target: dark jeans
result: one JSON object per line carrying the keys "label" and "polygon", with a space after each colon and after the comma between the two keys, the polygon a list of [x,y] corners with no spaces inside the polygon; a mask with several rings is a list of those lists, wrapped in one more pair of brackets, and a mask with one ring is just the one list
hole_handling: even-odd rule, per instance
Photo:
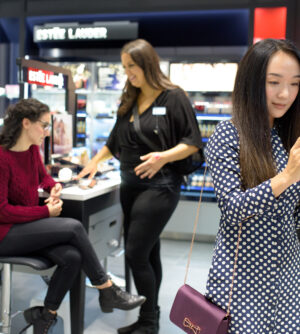
{"label": "dark jeans", "polygon": [[106,282],[108,278],[105,273],[90,242],[86,231],[81,223],[75,219],[67,218],[54,217],[21,224],[15,224],[0,243],[0,256],[23,256],[32,254],[45,256],[58,266],[51,278],[44,304],[48,308],[52,310],[57,310],[65,295],[71,288],[78,272],[82,269],[89,278],[93,285],[100,285]]}
{"label": "dark jeans", "polygon": [[178,203],[180,194],[178,185],[171,191],[170,187],[158,188],[150,188],[137,185],[133,186],[121,183],[121,202],[124,214],[125,255],[128,263],[132,271],[135,285],[139,294],[146,296],[147,300],[141,307],[141,311],[146,312],[153,312],[158,304],[158,296],[162,278],[162,268],[160,256],[160,242],[159,237],[162,231],[175,209]]}

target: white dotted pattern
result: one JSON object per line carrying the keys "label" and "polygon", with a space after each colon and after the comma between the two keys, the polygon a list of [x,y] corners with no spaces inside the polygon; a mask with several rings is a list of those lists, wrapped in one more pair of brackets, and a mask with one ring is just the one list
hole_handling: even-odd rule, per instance
{"label": "white dotted pattern", "polygon": [[[239,222],[247,217],[255,215],[243,223],[236,274],[231,307],[231,322],[228,334],[300,334],[300,245],[296,232],[296,228],[300,228],[300,182],[291,186],[277,198],[274,197],[269,180],[251,189],[241,190],[241,178],[239,162],[239,140],[237,130],[229,120],[219,123],[214,134],[210,138],[206,148],[206,157],[212,177],[218,202],[222,215],[216,242],[212,265],[209,274],[206,295],[215,303],[227,311],[239,226]],[[275,129],[273,129],[271,134],[273,157],[279,172],[287,165],[288,156]]]}

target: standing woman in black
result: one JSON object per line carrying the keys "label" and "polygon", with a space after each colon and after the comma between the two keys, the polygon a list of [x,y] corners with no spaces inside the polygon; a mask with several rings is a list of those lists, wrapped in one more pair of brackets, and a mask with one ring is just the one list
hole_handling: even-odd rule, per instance
{"label": "standing woman in black", "polygon": [[[178,204],[182,180],[182,176],[176,172],[176,161],[181,160],[198,151],[202,146],[200,131],[191,104],[184,91],[177,86],[173,85],[160,69],[159,58],[153,47],[145,40],[139,39],[126,44],[121,51],[121,60],[127,76],[127,81],[124,88],[118,113],[118,118],[106,144],[93,158],[79,175],[78,178],[88,174],[93,177],[97,170],[98,163],[114,156],[118,157],[120,161],[121,177],[121,202],[124,215],[125,255],[133,274],[135,284],[138,292],[147,298],[146,302],[142,305],[138,322],[118,330],[119,334],[157,334],[159,327],[159,316],[158,295],[162,277],[162,269],[160,255],[160,243],[159,236]],[[137,108],[141,131],[145,137],[159,149],[154,152],[137,133],[133,121],[133,108]]]}

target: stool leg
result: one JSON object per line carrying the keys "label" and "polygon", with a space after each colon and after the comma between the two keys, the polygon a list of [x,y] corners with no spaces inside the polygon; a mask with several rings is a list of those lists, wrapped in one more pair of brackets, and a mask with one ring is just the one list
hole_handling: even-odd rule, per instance
{"label": "stool leg", "polygon": [[3,333],[8,334],[10,334],[11,322],[11,314],[10,316],[11,310],[10,304],[11,300],[11,264],[6,263],[3,265],[2,278],[2,307],[1,311],[2,329]]}

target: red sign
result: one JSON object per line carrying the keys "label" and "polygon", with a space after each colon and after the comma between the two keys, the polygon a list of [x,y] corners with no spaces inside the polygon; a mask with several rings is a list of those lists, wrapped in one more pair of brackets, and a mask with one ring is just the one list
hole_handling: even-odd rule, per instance
{"label": "red sign", "polygon": [[35,84],[45,86],[57,87],[62,88],[64,87],[64,80],[63,75],[62,73],[56,74],[54,72],[42,70],[40,69],[28,68],[28,73],[27,82],[31,84]]}
{"label": "red sign", "polygon": [[272,8],[255,8],[254,17],[254,37],[253,42],[255,43],[263,39],[269,38],[282,39],[286,39],[286,29],[287,11],[287,7],[274,7]]}

